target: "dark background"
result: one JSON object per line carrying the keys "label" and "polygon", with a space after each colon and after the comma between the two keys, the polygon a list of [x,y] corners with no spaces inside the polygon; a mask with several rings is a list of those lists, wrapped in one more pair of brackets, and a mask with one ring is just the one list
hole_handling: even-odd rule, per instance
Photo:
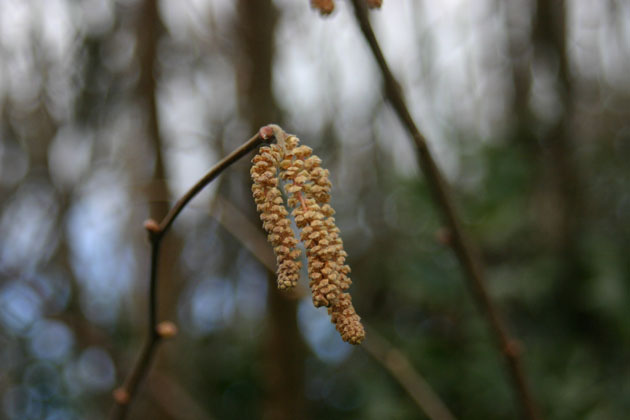
{"label": "dark background", "polygon": [[[453,252],[441,242],[443,230],[408,137],[381,95],[382,80],[346,2],[338,1],[336,13],[324,20],[303,0],[164,0],[73,0],[38,1],[0,0],[0,419],[105,419],[112,402],[111,393],[129,371],[145,337],[149,249],[142,223],[150,216],[160,220],[174,200],[220,158],[252,136],[261,125],[275,121],[315,150],[331,173],[334,205],[352,270],[354,304],[374,337],[381,336],[403,354],[459,419],[516,419],[517,408],[501,358],[472,300]],[[378,38],[404,90],[414,116],[452,187],[459,213],[485,260],[489,290],[521,345],[529,382],[545,419],[623,419],[630,410],[630,257],[630,24],[630,3],[623,1],[385,0],[381,11],[370,12]],[[426,418],[379,358],[342,342],[323,309],[313,309],[304,277],[297,293],[286,298],[273,289],[273,256],[264,239],[249,191],[248,157],[232,167],[184,211],[164,243],[160,273],[159,318],[176,322],[180,335],[164,344],[129,414],[134,419],[410,419]]]}

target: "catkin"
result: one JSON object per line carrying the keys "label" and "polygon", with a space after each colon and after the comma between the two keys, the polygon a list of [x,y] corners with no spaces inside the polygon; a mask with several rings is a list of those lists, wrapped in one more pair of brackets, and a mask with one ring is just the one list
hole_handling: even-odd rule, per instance
{"label": "catkin", "polygon": [[353,344],[360,343],[365,334],[347,291],[352,283],[349,277],[350,268],[345,262],[347,255],[333,216],[334,211],[330,204],[330,190],[329,171],[321,167],[322,160],[313,154],[310,147],[299,144],[298,138],[291,135],[283,139],[282,144],[261,148],[259,154],[254,158],[251,173],[254,184],[252,190],[265,230],[269,233],[268,239],[273,246],[278,260],[278,288],[285,289],[295,286],[299,277],[300,263],[296,261],[300,253],[296,246],[298,242],[293,233],[287,210],[284,205],[280,188],[284,188],[291,213],[300,232],[300,238],[305,247],[308,265],[309,285],[312,291],[312,299],[315,307],[327,307],[332,321],[344,340]]}
{"label": "catkin", "polygon": [[253,183],[252,188],[252,193],[263,223],[263,227],[268,234],[267,238],[274,248],[277,259],[277,287],[282,290],[294,287],[297,283],[302,262],[296,261],[302,252],[296,247],[298,242],[293,232],[281,192],[278,187],[277,166],[283,155],[282,150],[278,145],[272,145],[268,147],[262,147],[252,161],[251,175]]}
{"label": "catkin", "polygon": [[331,322],[335,324],[336,328],[341,335],[343,340],[352,344],[359,344],[365,336],[365,332],[359,317],[354,308],[351,301],[351,296],[347,293],[343,293],[332,306],[328,308],[328,312],[331,317]]}

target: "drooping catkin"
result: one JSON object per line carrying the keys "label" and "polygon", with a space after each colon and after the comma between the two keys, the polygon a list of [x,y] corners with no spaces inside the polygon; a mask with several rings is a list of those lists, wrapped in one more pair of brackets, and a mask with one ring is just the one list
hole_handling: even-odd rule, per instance
{"label": "drooping catkin", "polygon": [[332,306],[328,308],[328,312],[331,317],[331,322],[335,324],[337,330],[341,335],[343,340],[352,344],[358,344],[363,340],[365,333],[363,326],[360,321],[360,319],[353,306],[351,300],[351,296],[347,293],[343,293]]}
{"label": "drooping catkin", "polygon": [[[321,167],[322,160],[313,154],[310,147],[299,144],[298,137],[290,135],[279,145],[263,148],[253,161],[252,173],[254,197],[266,230],[271,233],[268,237],[278,257],[278,285],[282,288],[293,287],[297,281],[300,262],[294,261],[299,255],[295,247],[297,241],[293,236],[289,236],[290,224],[287,211],[284,207],[279,187],[284,188],[287,196],[287,204],[300,232],[300,238],[306,250],[310,286],[314,307],[327,307],[332,321],[344,340],[353,344],[359,344],[365,335],[359,318],[352,305],[350,295],[344,292],[350,288],[349,267],[345,262],[347,256],[333,215],[335,210],[329,205],[331,184],[329,180],[329,171]],[[281,245],[278,241],[280,231],[284,234]],[[279,186],[277,175],[284,183]],[[280,280],[281,275],[290,281]],[[283,271],[281,263],[287,264]]]}
{"label": "drooping catkin", "polygon": [[281,192],[278,187],[277,166],[283,155],[282,149],[277,145],[272,145],[268,147],[262,147],[252,161],[253,165],[250,171],[253,183],[252,192],[265,230],[268,234],[267,238],[274,248],[277,259],[278,268],[277,273],[277,287],[282,290],[294,287],[297,283],[302,262],[296,261],[301,253],[297,246],[298,241],[293,232]]}

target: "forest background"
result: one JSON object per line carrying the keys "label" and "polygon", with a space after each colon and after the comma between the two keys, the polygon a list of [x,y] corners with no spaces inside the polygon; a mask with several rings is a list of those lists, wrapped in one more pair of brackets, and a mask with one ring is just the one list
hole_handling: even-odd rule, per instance
{"label": "forest background", "polygon": [[[313,148],[331,171],[333,205],[352,269],[352,300],[373,336],[409,362],[406,370],[425,379],[458,419],[513,419],[519,411],[500,354],[470,294],[406,132],[383,97],[382,78],[347,2],[338,1],[334,14],[324,19],[303,0],[82,0],[0,0],[0,419],[104,419],[112,406],[112,392],[130,370],[144,339],[150,251],[142,221],[157,218],[216,162],[269,122],[278,123]],[[382,9],[370,12],[376,35],[403,89],[411,111],[452,188],[456,207],[484,262],[488,288],[518,343],[526,376],[542,416],[547,419],[622,419],[630,412],[630,257],[630,77],[630,3],[623,1],[385,0]],[[413,419],[425,416],[388,369],[387,359],[342,342],[323,309],[313,309],[304,277],[297,294],[288,298],[274,289],[272,248],[265,241],[250,193],[248,156],[230,168],[184,211],[163,244],[159,318],[175,322],[180,334],[160,346],[158,356],[129,413],[131,418],[172,419],[254,418]]]}

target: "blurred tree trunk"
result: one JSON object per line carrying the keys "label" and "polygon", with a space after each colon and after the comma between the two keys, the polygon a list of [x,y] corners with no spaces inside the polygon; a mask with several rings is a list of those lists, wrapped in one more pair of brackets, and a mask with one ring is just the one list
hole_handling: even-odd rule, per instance
{"label": "blurred tree trunk", "polygon": [[553,248],[559,262],[551,305],[562,307],[565,318],[563,322],[571,331],[591,337],[595,335],[601,338],[602,333],[606,331],[597,315],[588,309],[590,296],[587,290],[587,280],[590,274],[590,268],[581,248],[583,229],[586,223],[584,187],[576,151],[579,147],[573,139],[575,107],[577,101],[569,63],[567,45],[567,18],[568,4],[564,1],[537,0],[534,30],[534,41],[536,57],[552,70],[557,69],[556,91],[561,105],[560,117],[554,122],[542,139],[542,183],[550,188],[553,198],[550,216],[555,223],[552,239]]}
{"label": "blurred tree trunk", "polygon": [[146,131],[147,139],[154,153],[155,160],[153,174],[153,183],[150,193],[149,201],[150,207],[150,217],[159,222],[165,216],[169,209],[168,192],[165,176],[164,161],[161,148],[162,143],[159,128],[159,119],[157,107],[156,90],[155,67],[157,52],[157,44],[161,31],[161,27],[157,4],[157,0],[144,0],[141,6],[138,17],[137,35],[138,39],[138,54],[140,61],[140,77],[138,83],[138,94],[146,116]]}
{"label": "blurred tree trunk", "polygon": [[533,52],[529,27],[531,23],[532,3],[519,0],[512,0],[504,3],[509,55],[511,63],[511,70],[512,82],[514,90],[511,104],[513,124],[511,137],[529,153],[538,153],[537,140],[531,126],[535,122],[529,107],[529,100],[532,80],[531,73],[531,68]]}
{"label": "blurred tree trunk", "polygon": [[[159,222],[165,217],[171,205],[165,170],[165,163],[162,151],[163,142],[160,132],[157,99],[157,47],[163,28],[160,18],[157,0],[144,0],[139,7],[137,26],[138,55],[140,66],[140,76],[138,82],[138,96],[145,115],[145,129],[149,150],[153,152],[154,161],[152,180],[147,190],[149,206],[149,217]],[[172,229],[165,237],[161,245],[158,272],[158,287],[157,291],[158,311],[158,321],[175,320],[177,299],[183,284],[181,267],[179,263],[182,241],[178,236],[176,229]],[[169,346],[163,346],[157,354],[156,366],[160,370],[167,370],[171,355],[176,349],[169,351]],[[157,409],[150,414],[152,419],[170,418]]]}
{"label": "blurred tree trunk", "polygon": [[[508,30],[508,48],[512,65],[511,72],[514,91],[512,101],[513,126],[512,138],[525,149],[531,159],[537,173],[536,184],[539,188],[538,207],[540,227],[546,236],[545,241],[550,248],[566,257],[577,230],[575,220],[579,215],[579,182],[574,160],[574,152],[571,140],[571,121],[573,113],[573,90],[567,57],[566,44],[565,1],[536,0],[531,2],[506,1],[506,26]],[[549,94],[558,96],[561,107],[558,117],[550,124],[536,119],[530,107],[530,98],[533,79],[532,72],[536,64],[548,70],[556,78],[552,81],[555,90]],[[537,134],[535,128],[543,126],[546,130],[543,134]]]}
{"label": "blurred tree trunk", "polygon": [[575,223],[581,212],[579,182],[575,165],[574,146],[571,140],[571,134],[574,99],[566,48],[566,7],[564,1],[555,1],[537,0],[534,27],[535,58],[552,71],[557,68],[555,88],[561,106],[560,115],[542,138],[543,154],[542,156],[546,177],[557,198],[556,207],[556,231],[553,239],[559,252],[563,257],[573,260],[574,239],[578,233],[578,227]]}
{"label": "blurred tree trunk", "polygon": [[275,285],[276,281],[275,273],[269,272],[270,290],[268,294],[268,323],[265,347],[265,362],[266,396],[262,418],[266,420],[282,420],[305,419],[303,375],[304,365],[304,347],[297,328],[297,300],[291,298],[277,290]]}
{"label": "blurred tree trunk", "polygon": [[[274,273],[269,273],[270,289],[268,295],[268,318],[266,340],[264,351],[264,377],[266,381],[266,393],[262,418],[277,420],[304,419],[303,382],[303,367],[304,347],[298,332],[296,315],[297,301],[276,290]],[[236,29],[240,43],[240,55],[237,60],[237,65],[240,108],[249,123],[252,130],[277,120],[279,112],[273,97],[272,82],[275,25],[277,18],[277,12],[271,0],[252,1],[248,0],[238,0],[238,20]],[[246,180],[246,194],[249,195],[249,179]]]}

